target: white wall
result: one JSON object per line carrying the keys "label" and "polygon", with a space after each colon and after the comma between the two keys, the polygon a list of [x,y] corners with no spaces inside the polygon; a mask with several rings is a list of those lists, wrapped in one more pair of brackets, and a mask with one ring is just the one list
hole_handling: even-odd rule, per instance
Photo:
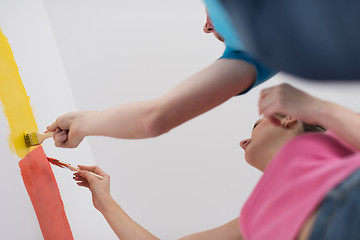
{"label": "white wall", "polygon": [[[236,217],[260,175],[258,171],[245,164],[242,151],[238,145],[239,141],[249,136],[253,124],[257,119],[257,98],[260,89],[284,81],[288,81],[312,93],[348,106],[358,111],[360,110],[358,94],[360,85],[315,84],[310,82],[299,81],[285,75],[281,75],[241,97],[235,97],[223,105],[157,138],[142,140],[122,140],[99,137],[90,137],[89,142],[96,161],[112,178],[112,194],[130,216],[162,239],[174,239],[188,234],[217,226]],[[100,1],[78,0],[43,0],[79,110],[104,109],[123,103],[154,98],[164,93],[179,82],[217,59],[223,51],[222,44],[212,37],[201,32],[206,17],[202,1],[187,0],[177,1],[160,0],[150,1],[146,0],[130,1],[106,0]],[[100,226],[87,229],[93,236],[87,239],[116,239],[110,230]],[[91,202],[90,196],[85,196],[81,201]],[[83,216],[83,225],[92,220]],[[96,212],[95,208],[89,208],[88,212]],[[86,189],[79,189],[75,191],[86,191]]]}
{"label": "white wall", "polygon": [[[59,112],[72,111],[77,109],[56,44],[42,0],[2,0],[0,4],[0,27],[10,43],[24,86],[30,99],[31,106],[40,131],[45,131],[47,125],[56,118]],[[37,240],[43,238],[32,206],[22,180],[18,164],[19,158],[9,149],[8,138],[10,133],[6,117],[1,110],[0,115],[0,144],[1,162],[0,187],[1,191],[0,206],[0,239],[30,239]],[[87,230],[99,227],[99,234],[111,233],[110,229],[103,221],[101,214],[91,211],[93,205],[88,201],[89,193],[78,190],[78,186],[73,181],[71,172],[57,167],[52,167],[57,180],[69,222],[75,239],[90,239],[94,235]],[[74,151],[55,148],[49,139],[43,145],[44,149],[48,156],[72,163],[94,164],[94,160],[87,142]],[[86,224],[83,219],[87,219]]]}

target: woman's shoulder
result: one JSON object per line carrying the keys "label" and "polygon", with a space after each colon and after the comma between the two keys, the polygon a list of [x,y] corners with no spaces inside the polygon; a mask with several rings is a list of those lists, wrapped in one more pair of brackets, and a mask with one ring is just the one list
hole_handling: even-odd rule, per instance
{"label": "woman's shoulder", "polygon": [[303,159],[300,161],[313,161],[324,160],[324,159],[337,157],[339,158],[347,156],[356,152],[353,148],[332,132],[328,131],[324,133],[317,133],[313,132],[309,133],[304,133],[294,138],[288,142],[280,149],[275,158],[280,159]]}

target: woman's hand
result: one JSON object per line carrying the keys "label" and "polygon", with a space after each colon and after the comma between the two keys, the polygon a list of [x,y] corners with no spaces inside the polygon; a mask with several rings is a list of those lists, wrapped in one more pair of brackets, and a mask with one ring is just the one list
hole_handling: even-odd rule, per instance
{"label": "woman's hand", "polygon": [[[133,239],[137,239],[160,240],[144,228],[138,224],[126,214],[124,210],[113,200],[110,194],[110,176],[98,167],[96,166],[78,166],[81,170],[74,174],[74,178],[78,185],[89,188],[92,194],[92,198],[93,202],[95,208],[101,212],[119,239]],[[90,171],[100,175],[104,177],[104,179],[100,180],[92,174],[91,175]]]}
{"label": "woman's hand", "polygon": [[[110,192],[110,176],[103,171],[103,170],[96,166],[82,166],[80,165],[78,166],[81,170],[78,172],[74,173],[74,180],[77,181],[77,185],[89,188],[92,194],[92,198],[93,202],[95,208],[101,212],[103,211],[107,204],[111,202],[112,198]],[[100,180],[93,175],[89,173],[89,171],[95,173],[104,177],[104,179]]]}
{"label": "woman's hand", "polygon": [[74,148],[78,146],[87,134],[86,132],[89,131],[89,125],[93,122],[97,120],[99,116],[99,113],[95,111],[86,111],[82,112],[74,112],[68,113],[57,118],[56,121],[46,128],[49,133],[50,131],[55,133],[54,136],[55,146],[65,148]]}
{"label": "woman's hand", "polygon": [[310,124],[313,123],[317,123],[316,119],[319,112],[324,110],[327,102],[323,101],[295,88],[288,84],[283,83],[283,84],[273,87],[268,88],[261,91],[259,102],[258,104],[259,108],[259,113],[270,119],[274,124],[278,125],[280,121],[276,118],[276,114],[283,114],[292,116],[299,120]]}

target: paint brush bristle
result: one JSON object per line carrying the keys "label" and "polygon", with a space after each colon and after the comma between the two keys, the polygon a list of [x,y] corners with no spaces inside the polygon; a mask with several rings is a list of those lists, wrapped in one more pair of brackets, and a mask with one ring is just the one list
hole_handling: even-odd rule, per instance
{"label": "paint brush bristle", "polygon": [[48,161],[53,164],[62,168],[64,167],[68,167],[68,164],[63,163],[56,159],[47,157]]}
{"label": "paint brush bristle", "polygon": [[[65,167],[71,170],[72,171],[79,171],[80,169],[80,168],[70,165],[72,164],[64,163],[56,159],[47,157],[48,161],[53,164],[62,168]],[[96,177],[100,180],[103,180],[104,178],[104,177],[93,172],[89,171],[88,172]]]}
{"label": "paint brush bristle", "polygon": [[25,131],[24,135],[25,141],[27,146],[29,147],[33,146],[38,145],[40,144],[38,139],[37,134],[36,132],[30,133],[26,133]]}
{"label": "paint brush bristle", "polygon": [[34,146],[37,145],[42,144],[43,141],[48,138],[53,137],[54,133],[55,132],[48,132],[43,134],[41,133],[36,132],[30,133],[26,133],[25,131],[24,135],[25,141],[28,147]]}

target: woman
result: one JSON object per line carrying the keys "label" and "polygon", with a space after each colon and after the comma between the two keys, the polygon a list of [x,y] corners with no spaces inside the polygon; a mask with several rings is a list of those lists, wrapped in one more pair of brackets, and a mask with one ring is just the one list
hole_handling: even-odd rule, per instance
{"label": "woman", "polygon": [[[359,219],[354,218],[360,216],[358,212],[360,208],[356,204],[351,208],[352,202],[360,199],[360,174],[358,170],[360,166],[360,137],[357,132],[360,128],[360,117],[355,113],[340,106],[310,96],[286,84],[262,91],[259,103],[259,112],[267,117],[256,122],[251,138],[242,141],[241,145],[245,152],[245,158],[249,164],[265,172],[249,198],[243,207],[239,221],[242,234],[245,239],[360,239],[360,234],[357,226]],[[302,134],[310,127],[302,122],[324,125],[329,131],[325,133],[312,133]],[[277,120],[277,113],[286,113],[285,117]],[[281,128],[276,128],[270,123],[281,124]]]}
{"label": "woman", "polygon": [[[348,239],[359,239],[360,233],[358,226],[360,219],[360,153],[360,136],[358,132],[360,128],[360,117],[355,113],[335,104],[315,98],[286,84],[282,84],[262,91],[259,103],[259,112],[266,116],[255,123],[251,138],[241,141],[240,145],[245,151],[245,158],[248,163],[264,173],[257,185],[242,209],[240,217],[224,225],[214,229],[184,237],[183,240],[222,239],[228,240],[237,239]],[[94,206],[103,214],[110,225],[120,239],[158,239],[128,217],[122,209],[111,197],[109,190],[109,176],[97,167],[89,167],[81,166],[81,171],[75,174],[74,180],[79,181],[78,185],[88,187],[92,192]],[[100,181],[84,170],[94,171],[105,176],[105,180]],[[329,131],[324,134],[324,125]]]}

